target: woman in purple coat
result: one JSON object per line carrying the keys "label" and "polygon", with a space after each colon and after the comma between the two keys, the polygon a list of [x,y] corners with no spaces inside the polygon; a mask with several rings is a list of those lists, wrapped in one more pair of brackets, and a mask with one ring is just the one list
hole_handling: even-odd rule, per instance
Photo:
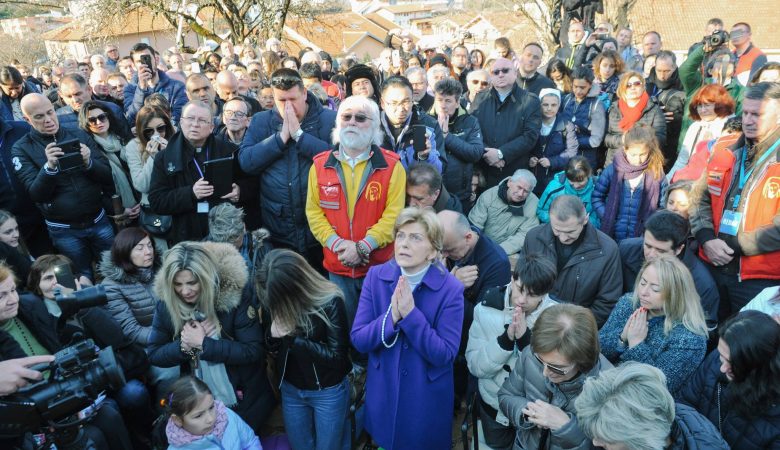
{"label": "woman in purple coat", "polygon": [[407,207],[399,215],[395,225],[395,256],[393,260],[370,269],[364,283],[351,335],[352,343],[358,351],[369,355],[366,389],[365,426],[375,442],[387,450],[404,449],[450,449],[454,399],[453,362],[458,352],[463,316],[463,285],[437,260],[443,244],[443,229],[433,211]]}

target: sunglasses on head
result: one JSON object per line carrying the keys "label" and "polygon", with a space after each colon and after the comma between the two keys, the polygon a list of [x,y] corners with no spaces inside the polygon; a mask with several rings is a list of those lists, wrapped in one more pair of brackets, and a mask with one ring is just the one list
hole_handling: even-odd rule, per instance
{"label": "sunglasses on head", "polygon": [[361,114],[354,114],[345,113],[347,114],[342,114],[340,117],[343,122],[348,122],[352,120],[354,116],[354,118],[357,123],[363,123],[369,120],[371,120],[367,115]]}
{"label": "sunglasses on head", "polygon": [[533,355],[539,362],[542,366],[547,368],[551,372],[555,374],[560,376],[564,376],[568,374],[574,367],[573,365],[567,369],[565,369],[555,366],[548,364],[541,359],[538,354],[534,352]]}
{"label": "sunglasses on head", "polygon": [[638,87],[643,85],[645,84],[641,81],[636,81],[632,82],[628,82],[626,85],[627,88]]}
{"label": "sunglasses on head", "polygon": [[506,74],[510,71],[510,68],[503,68],[499,69],[496,69],[492,71],[493,76],[497,76],[501,73]]}
{"label": "sunglasses on head", "polygon": [[146,128],[142,131],[144,136],[147,140],[151,138],[155,133],[156,132],[161,135],[165,134],[167,130],[167,125],[163,124],[161,124],[154,128]]}
{"label": "sunglasses on head", "polygon": [[489,82],[485,81],[477,80],[471,80],[470,83],[474,85],[480,84],[482,87],[485,87],[489,85]]}
{"label": "sunglasses on head", "polygon": [[95,125],[99,122],[107,122],[108,119],[107,114],[103,113],[96,116],[90,117],[88,117],[87,121],[91,124]]}

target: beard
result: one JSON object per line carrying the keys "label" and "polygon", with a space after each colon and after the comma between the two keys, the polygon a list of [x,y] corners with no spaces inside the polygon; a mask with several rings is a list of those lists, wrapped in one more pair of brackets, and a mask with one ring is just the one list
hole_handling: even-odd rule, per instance
{"label": "beard", "polygon": [[364,150],[370,147],[372,140],[372,132],[369,130],[363,130],[353,126],[347,126],[339,130],[339,141],[342,146],[352,150]]}

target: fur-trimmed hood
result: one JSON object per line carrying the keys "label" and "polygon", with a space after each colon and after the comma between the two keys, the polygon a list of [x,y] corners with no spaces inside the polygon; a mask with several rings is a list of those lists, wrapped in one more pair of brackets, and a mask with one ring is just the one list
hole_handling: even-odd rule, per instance
{"label": "fur-trimmed hood", "polygon": [[[245,260],[234,246],[226,243],[204,242],[199,242],[195,244],[202,246],[211,256],[216,268],[219,290],[215,307],[218,312],[228,312],[238,307],[241,301],[244,288],[248,280],[248,271]],[[159,298],[163,298],[163,277],[158,276],[155,280],[155,293]]]}
{"label": "fur-trimmed hood", "polygon": [[139,283],[147,285],[151,283],[160,264],[159,258],[156,254],[152,270],[141,270],[134,274],[130,274],[116,264],[112,261],[110,249],[101,253],[101,259],[97,267],[98,271],[104,278],[103,283],[126,284],[130,284]]}

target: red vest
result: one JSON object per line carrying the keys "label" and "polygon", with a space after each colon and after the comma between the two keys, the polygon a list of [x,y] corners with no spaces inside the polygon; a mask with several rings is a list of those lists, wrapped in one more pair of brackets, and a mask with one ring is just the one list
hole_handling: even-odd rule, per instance
{"label": "red vest", "polygon": [[[774,226],[773,220],[780,210],[780,163],[777,158],[777,150],[773,150],[774,155],[770,155],[768,164],[764,162],[763,167],[758,167],[747,181],[742,192],[742,219],[737,233],[749,233],[765,226]],[[738,182],[740,163],[725,143],[717,142],[715,146],[710,160],[706,167],[707,186],[711,200],[712,216],[715,233],[718,234],[724,210],[733,206],[726,204],[729,190],[733,181]],[[742,256],[740,263],[740,279],[780,279],[780,251],[750,256]],[[702,259],[709,262],[702,248],[699,253]]]}
{"label": "red vest", "polygon": [[[357,242],[365,238],[368,230],[379,221],[385,210],[390,182],[395,166],[401,159],[396,153],[381,149],[381,153],[373,152],[369,159],[371,167],[365,169],[372,171],[360,186],[351,222],[348,213],[346,192],[339,174],[341,162],[333,156],[333,151],[323,152],[314,157],[313,164],[316,171],[320,206],[336,234],[341,238]],[[328,248],[324,248],[324,266],[329,272],[354,278],[364,277],[369,267],[386,262],[393,256],[393,245],[392,243],[371,252],[368,265],[355,268],[344,267],[339,260],[337,255]]]}
{"label": "red vest", "polygon": [[737,64],[734,71],[734,75],[735,77],[744,72],[750,72],[752,66],[755,59],[765,54],[761,50],[756,47],[751,45],[750,50],[748,51],[738,58]]}

